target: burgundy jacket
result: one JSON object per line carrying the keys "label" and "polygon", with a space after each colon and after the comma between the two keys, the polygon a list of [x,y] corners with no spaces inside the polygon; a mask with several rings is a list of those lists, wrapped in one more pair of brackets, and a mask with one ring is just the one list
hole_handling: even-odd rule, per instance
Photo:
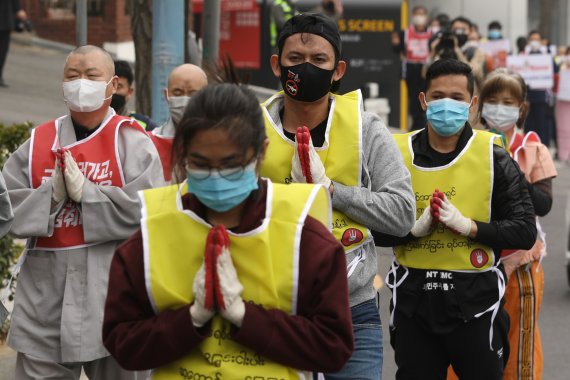
{"label": "burgundy jacket", "polygon": [[[267,358],[292,368],[320,372],[335,372],[341,369],[352,354],[354,342],[348,296],[346,262],[343,249],[326,227],[309,216],[302,230],[300,245],[299,281],[297,316],[275,309],[267,309],[245,300],[246,313],[241,328],[232,327],[232,339]],[[123,368],[130,370],[143,370],[159,367],[181,358],[193,351],[211,332],[209,323],[200,328],[195,328],[192,323],[188,305],[175,310],[166,310],[155,316],[145,287],[142,236],[139,230],[118,248],[112,261],[103,327],[103,340],[105,346]],[[265,215],[266,181],[260,181],[260,189],[248,198],[240,226],[231,231],[238,233],[248,232],[260,225]],[[206,208],[194,197],[188,194],[183,197],[184,208],[192,210],[199,216],[204,217]]]}

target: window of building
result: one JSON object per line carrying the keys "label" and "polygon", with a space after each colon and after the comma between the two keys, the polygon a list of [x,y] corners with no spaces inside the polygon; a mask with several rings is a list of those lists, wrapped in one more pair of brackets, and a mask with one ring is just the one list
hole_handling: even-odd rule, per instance
{"label": "window of building", "polygon": [[[76,0],[42,0],[43,11],[44,11],[47,18],[59,20],[71,19],[75,19],[76,4]],[[105,0],[87,0],[87,6],[88,16],[101,17],[104,15],[104,10]]]}

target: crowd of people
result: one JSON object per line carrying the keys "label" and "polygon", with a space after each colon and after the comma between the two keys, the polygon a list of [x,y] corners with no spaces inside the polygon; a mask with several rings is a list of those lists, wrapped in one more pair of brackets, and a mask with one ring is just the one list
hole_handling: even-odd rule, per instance
{"label": "crowd of people", "polygon": [[[469,19],[439,16],[430,22],[425,7],[415,7],[410,28],[392,36],[393,48],[404,56],[413,131],[393,136],[378,115],[365,111],[360,90],[338,95],[333,89],[348,71],[335,17],[320,13],[293,14],[279,27],[269,65],[283,89],[262,103],[237,77],[186,63],[172,70],[163,93],[171,118],[160,127],[145,115],[127,109],[133,90],[133,74],[127,63],[114,60],[105,50],[88,44],[70,52],[63,67],[62,95],[70,113],[35,127],[30,138],[10,156],[0,175],[0,233],[26,239],[7,344],[17,351],[16,379],[78,379],[82,370],[91,379],[382,379],[384,340],[373,280],[377,272],[376,246],[394,247],[394,256],[386,282],[392,293],[389,340],[395,352],[398,380],[489,379],[542,378],[542,353],[537,323],[544,283],[541,262],[545,254],[545,241],[537,217],[547,215],[552,205],[552,181],[557,175],[549,149],[546,111],[532,107],[550,96],[551,90],[532,88],[521,75],[502,67],[503,54],[490,55],[481,48],[479,33]],[[499,22],[489,24],[488,40],[502,41]],[[526,53],[544,50],[531,32]],[[564,67],[570,64],[566,56],[554,59]]]}
{"label": "crowd of people", "polygon": [[[427,7],[419,5],[413,8],[411,12],[410,26],[401,32],[392,34],[393,51],[401,56],[404,64],[402,73],[408,87],[408,109],[411,116],[410,129],[415,130],[425,127],[425,117],[417,99],[417,93],[425,88],[425,76],[427,68],[435,61],[442,58],[453,58],[469,64],[475,77],[475,93],[479,94],[484,81],[490,73],[499,68],[507,68],[522,75],[525,80],[530,72],[528,67],[516,66],[514,56],[539,56],[532,58],[552,62],[545,72],[533,72],[551,80],[541,83],[535,83],[534,79],[524,84],[529,89],[525,99],[529,104],[525,125],[521,126],[525,132],[535,131],[546,146],[552,149],[556,159],[567,163],[570,159],[570,133],[567,128],[570,118],[570,95],[565,84],[570,80],[570,46],[553,46],[549,39],[536,30],[530,31],[527,36],[521,36],[511,42],[503,33],[500,21],[489,22],[485,35],[479,28],[477,24],[462,15],[451,20],[447,14],[438,14],[430,19]],[[475,116],[471,121],[478,127],[482,127]]]}

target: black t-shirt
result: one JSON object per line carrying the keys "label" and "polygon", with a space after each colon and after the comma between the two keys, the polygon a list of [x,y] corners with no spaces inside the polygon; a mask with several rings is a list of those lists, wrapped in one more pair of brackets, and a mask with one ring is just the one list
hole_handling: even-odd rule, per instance
{"label": "black t-shirt", "polygon": [[96,127],[92,129],[88,129],[88,128],[79,124],[75,121],[72,118],[72,122],[74,129],[77,141],[80,141],[86,138],[95,132],[102,125],[100,124]]}
{"label": "black t-shirt", "polygon": [[[320,123],[314,128],[310,130],[311,138],[314,147],[322,147],[325,142],[325,138],[326,130],[328,122],[328,117]],[[287,131],[283,129],[285,136],[292,141],[295,141],[295,134]],[[280,115],[281,120],[283,120],[283,114],[284,110],[281,108]]]}
{"label": "black t-shirt", "polygon": [[[397,289],[397,309],[409,316],[415,316],[432,331],[442,333],[448,332],[464,321],[472,319],[475,314],[484,311],[498,300],[497,274],[493,272],[469,273],[410,269],[406,279]],[[472,240],[492,247],[497,261],[503,248],[529,249],[536,241],[536,232],[534,212],[524,177],[518,166],[502,147],[493,146],[493,185],[490,223],[475,221],[478,228],[477,236]],[[412,140],[415,165],[428,168],[448,165],[464,148],[474,133],[468,124],[461,133],[456,149],[449,153],[436,152],[430,145],[427,129],[416,134]],[[382,246],[392,246],[403,245],[415,238],[410,234],[401,238],[373,231],[376,244]],[[400,267],[397,272],[397,278],[401,279],[407,269]]]}

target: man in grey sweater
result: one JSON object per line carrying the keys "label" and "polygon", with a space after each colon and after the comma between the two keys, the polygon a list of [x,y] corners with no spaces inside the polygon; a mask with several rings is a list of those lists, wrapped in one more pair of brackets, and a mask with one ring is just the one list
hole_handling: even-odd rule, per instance
{"label": "man in grey sweater", "polygon": [[332,230],[345,249],[350,300],[355,339],[355,353],[340,373],[326,375],[326,379],[380,379],[382,364],[382,330],[372,282],[377,270],[376,253],[370,230],[387,231],[399,236],[407,235],[415,220],[414,203],[409,173],[389,131],[377,116],[363,111],[361,91],[355,91],[341,96],[329,92],[332,84],[344,75],[346,63],[341,60],[341,43],[338,28],[330,18],[317,14],[302,14],[291,18],[285,25],[278,39],[279,54],[271,57],[273,73],[280,78],[284,91],[273,96],[262,105],[268,137],[270,141],[261,175],[280,183],[303,182],[319,183],[328,188],[332,197],[333,211]]}

